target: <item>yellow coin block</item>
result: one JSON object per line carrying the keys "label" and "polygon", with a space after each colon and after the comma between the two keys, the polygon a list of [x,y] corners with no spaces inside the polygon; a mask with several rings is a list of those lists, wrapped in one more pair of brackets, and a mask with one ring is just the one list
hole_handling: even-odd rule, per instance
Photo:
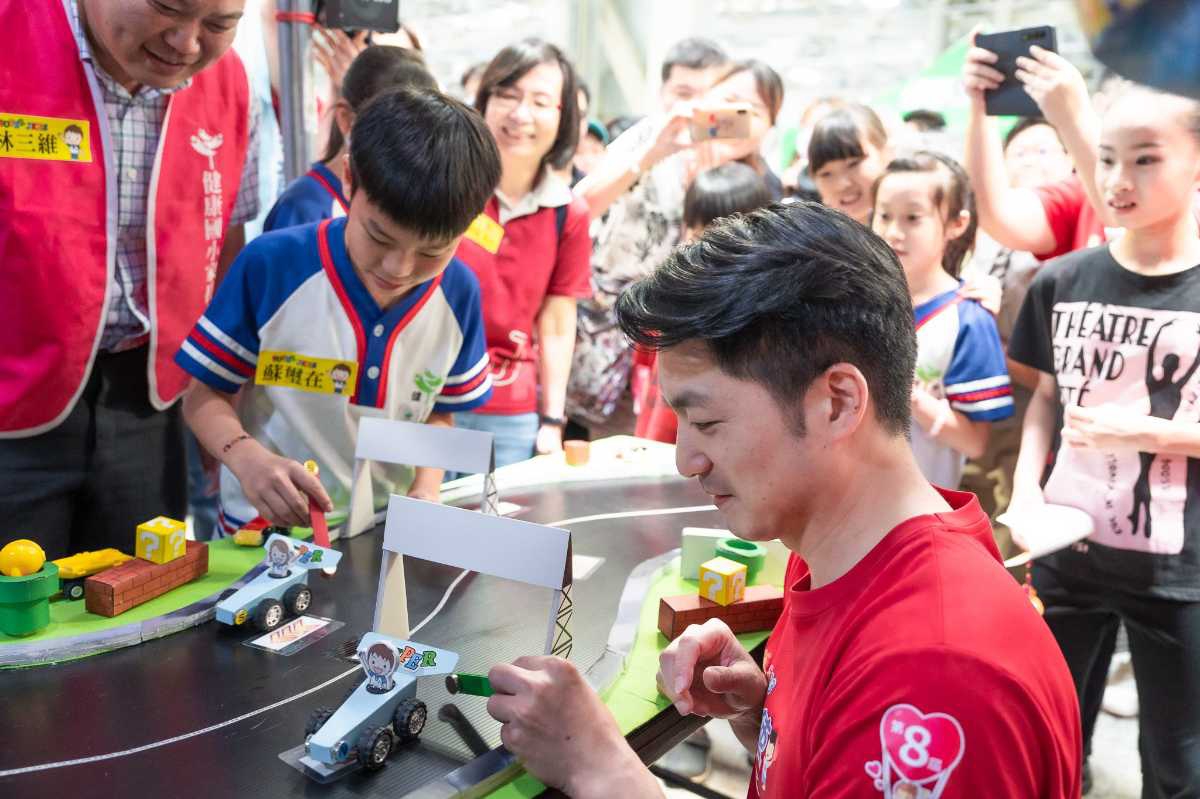
{"label": "yellow coin block", "polygon": [[138,525],[135,552],[137,557],[156,563],[163,564],[183,556],[186,550],[186,523],[161,516]]}
{"label": "yellow coin block", "polygon": [[743,599],[746,585],[747,571],[746,565],[723,557],[716,557],[701,564],[699,568],[699,592],[701,596],[719,604],[725,606]]}

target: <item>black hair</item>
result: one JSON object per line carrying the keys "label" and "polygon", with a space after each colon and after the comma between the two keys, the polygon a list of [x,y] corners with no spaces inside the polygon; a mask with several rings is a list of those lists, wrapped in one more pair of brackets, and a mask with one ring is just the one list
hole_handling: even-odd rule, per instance
{"label": "black hair", "polygon": [[919,151],[909,156],[893,159],[872,187],[872,198],[873,204],[883,181],[889,174],[918,172],[936,174],[940,180],[932,196],[935,208],[944,212],[942,224],[948,224],[959,217],[963,211],[968,211],[970,218],[969,223],[962,234],[946,244],[942,260],[943,269],[953,277],[958,278],[967,255],[974,243],[978,224],[975,201],[969,177],[962,166],[954,159],[941,153],[930,151]]}
{"label": "black hair", "polygon": [[754,79],[756,91],[767,109],[771,125],[775,124],[784,99],[784,84],[777,72],[765,62],[758,59],[746,59],[735,63],[722,75],[716,83],[720,83],[742,72],[750,72]]}
{"label": "black hair", "polygon": [[468,106],[440,92],[397,89],[377,95],[358,115],[350,136],[350,169],[353,193],[362,189],[370,201],[384,211],[394,222],[429,240],[447,240],[462,234],[483,210],[499,182],[501,171],[499,151],[483,119]]}
{"label": "black hair", "polygon": [[1022,133],[1034,127],[1044,125],[1051,128],[1057,135],[1057,131],[1045,118],[1038,116],[1020,118],[1005,135],[1003,141],[1003,149],[1006,151],[1014,140]]}
{"label": "black hair", "polygon": [[698,174],[686,192],[683,207],[683,223],[688,228],[704,228],[716,220],[734,213],[748,212],[772,203],[772,196],[762,177],[752,166],[739,162],[730,162]]}
{"label": "black hair", "polygon": [[809,167],[813,176],[831,161],[865,157],[862,145],[864,140],[881,150],[887,145],[887,134],[877,114],[867,106],[857,103],[847,103],[822,116],[814,126],[808,149]]}
{"label": "black hair", "polygon": [[649,276],[620,295],[615,309],[620,328],[635,344],[656,352],[691,341],[703,342],[720,370],[735,378],[757,382],[769,391],[780,407],[791,412],[793,430],[803,435],[803,415],[795,412],[812,381],[836,362],[853,363],[865,376],[880,425],[896,436],[908,434],[910,422],[910,395],[916,355],[916,341],[907,283],[899,261],[884,241],[846,215],[818,204],[804,201],[772,206],[717,221],[695,242],[679,247]]}
{"label": "black hair", "polygon": [[678,41],[668,51],[661,66],[661,79],[663,83],[668,81],[672,69],[677,66],[693,69],[703,69],[723,65],[729,61],[729,57],[721,46],[711,40],[698,37],[691,37]]}
{"label": "black hair", "polygon": [[907,123],[912,123],[922,132],[933,132],[945,130],[947,123],[945,116],[940,112],[928,109],[920,108],[906,112],[902,116],[902,122]]}
{"label": "black hair", "polygon": [[579,133],[579,114],[575,68],[561,49],[539,38],[529,38],[503,48],[489,63],[482,77],[474,106],[485,116],[488,102],[497,89],[512,86],[533,68],[543,63],[557,63],[562,73],[562,90],[560,100],[560,120],[556,137],[550,149],[542,159],[541,165],[561,169],[570,164],[577,149]]}
{"label": "black hair", "polygon": [[[401,47],[382,45],[370,45],[360,52],[351,63],[342,81],[341,96],[352,112],[357,113],[376,95],[384,90],[407,87],[417,89],[437,90],[438,85],[428,70],[423,57],[419,52]],[[331,125],[328,141],[321,161],[332,162],[344,148],[345,140],[335,119]]]}

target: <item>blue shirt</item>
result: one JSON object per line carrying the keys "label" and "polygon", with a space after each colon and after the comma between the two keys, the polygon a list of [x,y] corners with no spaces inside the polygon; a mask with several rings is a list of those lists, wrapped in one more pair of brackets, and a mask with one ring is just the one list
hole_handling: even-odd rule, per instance
{"label": "blue shirt", "polygon": [[342,181],[325,164],[318,162],[313,164],[309,172],[293,181],[279,197],[264,221],[262,229],[266,232],[343,216],[350,203],[343,193]]}

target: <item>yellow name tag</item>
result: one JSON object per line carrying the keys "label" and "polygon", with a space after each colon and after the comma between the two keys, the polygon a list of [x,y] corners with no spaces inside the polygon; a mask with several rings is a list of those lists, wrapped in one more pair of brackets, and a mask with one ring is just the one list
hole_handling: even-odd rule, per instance
{"label": "yellow name tag", "polygon": [[44,117],[18,114],[0,113],[0,157],[40,160],[93,162],[90,146],[90,123],[86,120]]}
{"label": "yellow name tag", "polygon": [[493,254],[497,253],[501,242],[504,236],[504,228],[484,213],[480,213],[471,224],[466,233],[466,238],[474,242],[487,251]]}
{"label": "yellow name tag", "polygon": [[358,365],[355,361],[321,358],[283,351],[262,351],[259,355],[254,382],[259,385],[291,388],[316,393],[343,395],[352,395],[355,389]]}

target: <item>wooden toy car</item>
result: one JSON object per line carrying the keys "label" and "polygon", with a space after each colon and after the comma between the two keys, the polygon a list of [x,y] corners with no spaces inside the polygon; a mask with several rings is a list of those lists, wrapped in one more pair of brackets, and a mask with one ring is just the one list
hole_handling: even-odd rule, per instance
{"label": "wooden toy car", "polygon": [[53,561],[58,567],[63,597],[73,601],[83,599],[85,595],[85,582],[88,577],[132,560],[132,556],[125,554],[114,548],[108,548],[100,550],[80,553]]}
{"label": "wooden toy car", "polygon": [[260,630],[268,632],[278,627],[287,614],[302,615],[311,603],[311,592],[307,584],[309,571],[315,569],[335,570],[342,553],[337,551],[275,533],[266,542],[266,570],[216,605],[216,620],[222,624],[238,626],[250,621]]}
{"label": "wooden toy car", "polygon": [[381,769],[396,746],[416,741],[428,717],[425,703],[416,699],[416,681],[418,677],[452,673],[458,661],[457,653],[438,649],[416,642],[369,632],[360,639],[358,653],[366,677],[335,710],[320,707],[312,713],[305,727],[305,755],[299,759],[303,766],[323,777],[356,765],[367,772]]}

